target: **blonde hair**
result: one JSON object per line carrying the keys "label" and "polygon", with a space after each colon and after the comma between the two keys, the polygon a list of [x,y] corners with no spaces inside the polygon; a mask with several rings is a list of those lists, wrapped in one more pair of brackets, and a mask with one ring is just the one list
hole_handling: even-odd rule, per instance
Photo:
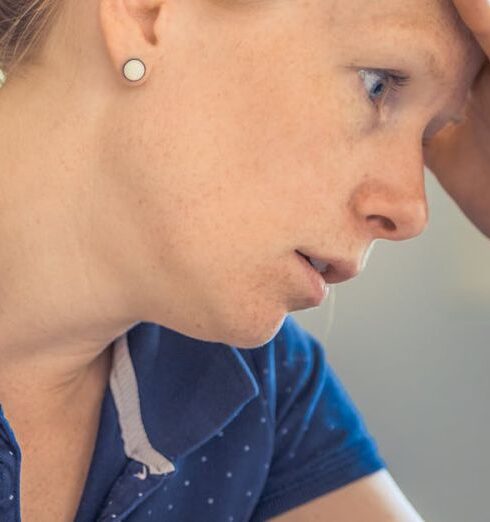
{"label": "blonde hair", "polygon": [[22,63],[35,62],[44,44],[50,28],[59,9],[60,0],[0,0],[0,68],[5,74],[9,74]]}

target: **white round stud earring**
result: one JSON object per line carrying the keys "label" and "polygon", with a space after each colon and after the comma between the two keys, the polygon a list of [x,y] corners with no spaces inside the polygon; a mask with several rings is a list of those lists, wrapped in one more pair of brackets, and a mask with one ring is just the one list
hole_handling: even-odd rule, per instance
{"label": "white round stud earring", "polygon": [[146,72],[146,67],[143,61],[137,58],[133,58],[126,61],[123,67],[123,74],[126,79],[130,81],[137,81],[143,78]]}

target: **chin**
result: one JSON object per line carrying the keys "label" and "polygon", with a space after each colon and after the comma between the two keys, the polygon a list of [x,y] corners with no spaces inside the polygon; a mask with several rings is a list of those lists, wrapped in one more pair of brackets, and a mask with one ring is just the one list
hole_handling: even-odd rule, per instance
{"label": "chin", "polygon": [[275,313],[268,316],[264,313],[259,316],[256,312],[247,318],[244,314],[240,314],[240,322],[238,326],[234,325],[228,328],[228,332],[223,331],[222,339],[219,339],[215,342],[220,342],[241,349],[256,349],[270,342],[277,334],[281,328],[287,315],[287,312],[279,313]]}
{"label": "chin", "polygon": [[[268,343],[275,337],[282,326],[289,311],[287,303],[272,299],[270,293],[264,299],[259,292],[247,293],[235,289],[228,292],[225,299],[203,300],[197,303],[195,299],[190,301],[193,306],[191,310],[186,306],[177,309],[167,304],[159,310],[154,306],[150,307],[152,317],[144,319],[151,322],[155,322],[192,338],[211,343],[220,343],[242,349],[256,349]],[[242,299],[233,298],[237,295],[241,295]]]}

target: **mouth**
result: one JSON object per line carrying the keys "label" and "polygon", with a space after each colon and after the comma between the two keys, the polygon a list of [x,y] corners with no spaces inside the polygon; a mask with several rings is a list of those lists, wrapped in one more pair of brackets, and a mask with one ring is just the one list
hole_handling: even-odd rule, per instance
{"label": "mouth", "polygon": [[306,259],[310,264],[316,270],[323,276],[327,276],[326,275],[329,265],[328,261],[326,262],[312,258],[298,251],[296,251],[299,255]]}
{"label": "mouth", "polygon": [[296,250],[295,252],[308,261],[308,262],[323,278],[327,284],[333,284],[343,282],[353,278],[358,275],[360,271],[357,262],[338,258],[330,258],[311,255],[303,251]]}
{"label": "mouth", "polygon": [[296,251],[297,257],[303,268],[303,273],[307,276],[308,286],[308,304],[311,306],[319,306],[323,301],[329,292],[329,288],[326,284],[324,275],[313,265],[313,259],[308,259],[308,256]]}

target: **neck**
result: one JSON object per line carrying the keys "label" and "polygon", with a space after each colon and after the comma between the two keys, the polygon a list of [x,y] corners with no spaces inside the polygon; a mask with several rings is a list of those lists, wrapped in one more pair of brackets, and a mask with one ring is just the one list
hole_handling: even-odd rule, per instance
{"label": "neck", "polygon": [[[15,374],[16,379],[10,379],[10,387],[6,388],[6,383],[2,382],[1,402],[6,416],[14,431],[17,439],[23,448],[27,448],[32,442],[33,433],[37,436],[44,433],[47,437],[58,432],[63,433],[68,426],[77,426],[85,419],[91,418],[99,410],[104,393],[109,380],[112,356],[113,343],[89,363],[78,369],[69,379],[63,371],[56,375],[52,370],[49,374],[52,380],[48,380],[45,373],[28,374],[25,367]],[[38,374],[37,378],[31,377]]]}
{"label": "neck", "polygon": [[0,173],[0,363],[0,403],[8,410],[40,415],[44,408],[60,408],[96,381],[101,383],[108,360],[106,350],[113,340],[139,321],[134,288],[128,288],[128,283],[137,279],[123,263],[124,242],[107,239],[121,237],[123,211],[110,198],[113,190],[99,173],[96,150],[96,110],[91,111],[75,96],[80,107],[73,107],[69,94],[48,94],[48,85],[39,85],[43,95],[33,96],[28,93],[28,84],[10,78],[0,92],[0,155],[2,162]]}

